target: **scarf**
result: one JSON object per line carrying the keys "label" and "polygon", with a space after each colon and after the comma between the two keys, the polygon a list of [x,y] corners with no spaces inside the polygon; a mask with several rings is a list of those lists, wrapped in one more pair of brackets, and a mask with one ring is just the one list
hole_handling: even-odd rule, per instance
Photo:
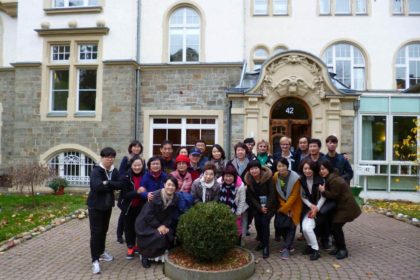
{"label": "scarf", "polygon": [[165,209],[169,206],[173,199],[174,195],[175,194],[169,195],[167,194],[165,190],[166,189],[161,189],[161,193],[164,209]]}
{"label": "scarf", "polygon": [[150,173],[155,180],[159,178],[162,173],[162,170],[161,170],[157,172],[150,171]]}
{"label": "scarf", "polygon": [[261,165],[262,166],[266,165],[266,163],[268,159],[268,153],[262,153],[258,154],[257,158],[259,161]]}
{"label": "scarf", "polygon": [[206,202],[206,193],[207,189],[209,189],[213,187],[215,182],[214,179],[209,183],[207,183],[204,181],[204,177],[203,175],[200,179],[200,184],[201,182],[200,186],[201,184],[203,192],[202,195],[202,202]]}
{"label": "scarf", "polygon": [[246,169],[249,162],[249,160],[246,156],[243,162],[239,161],[236,157],[231,161],[233,165],[237,171],[239,176],[243,176],[242,175]]}
{"label": "scarf", "polygon": [[237,209],[237,206],[235,202],[236,190],[234,181],[233,183],[229,185],[224,183],[222,185],[219,192],[219,202],[225,204],[229,207],[233,214],[235,214]]}
{"label": "scarf", "polygon": [[[281,198],[286,201],[289,197],[293,189],[294,184],[298,181],[300,177],[299,176],[296,172],[292,171],[288,171],[288,175],[284,178],[282,178],[278,173],[278,178],[276,186],[276,189]],[[283,186],[281,186],[281,181],[285,182]]]}

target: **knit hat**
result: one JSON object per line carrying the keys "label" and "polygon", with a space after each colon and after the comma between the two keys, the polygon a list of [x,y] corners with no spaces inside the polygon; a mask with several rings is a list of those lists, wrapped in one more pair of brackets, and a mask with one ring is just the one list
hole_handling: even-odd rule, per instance
{"label": "knit hat", "polygon": [[234,166],[231,164],[227,164],[222,173],[222,178],[223,178],[225,174],[229,174],[234,176],[234,181],[236,181],[238,175],[236,170]]}
{"label": "knit hat", "polygon": [[257,168],[262,169],[261,163],[257,160],[253,160],[249,162],[247,166],[247,170],[249,170],[253,167],[259,167]]}
{"label": "knit hat", "polygon": [[185,155],[180,154],[180,155],[177,156],[175,161],[177,165],[180,162],[184,162],[188,164],[190,163],[190,162],[189,158]]}
{"label": "knit hat", "polygon": [[250,137],[252,138],[246,138],[244,141],[245,144],[251,144],[251,143],[255,144],[255,142],[254,138]]}

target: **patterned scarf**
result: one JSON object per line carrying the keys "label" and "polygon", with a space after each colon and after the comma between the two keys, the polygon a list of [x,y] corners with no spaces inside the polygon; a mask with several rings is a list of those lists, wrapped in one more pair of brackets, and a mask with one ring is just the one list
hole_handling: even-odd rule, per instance
{"label": "patterned scarf", "polygon": [[233,214],[235,214],[237,209],[237,206],[235,202],[236,190],[234,181],[232,184],[228,185],[225,183],[223,183],[220,189],[219,194],[219,202],[220,202],[227,205],[231,210]]}
{"label": "patterned scarf", "polygon": [[166,209],[172,201],[173,200],[174,194],[170,195],[167,194],[165,190],[166,189],[161,189],[161,195],[164,207],[164,209]]}

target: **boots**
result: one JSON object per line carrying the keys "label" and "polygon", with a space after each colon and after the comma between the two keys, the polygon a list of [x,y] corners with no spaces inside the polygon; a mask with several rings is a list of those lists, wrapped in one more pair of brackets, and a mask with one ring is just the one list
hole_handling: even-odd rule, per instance
{"label": "boots", "polygon": [[341,259],[347,258],[348,256],[348,251],[345,249],[340,249],[337,254],[336,257],[336,259],[340,260]]}
{"label": "boots", "polygon": [[264,246],[263,250],[262,255],[264,259],[269,257],[269,248],[268,246]]}
{"label": "boots", "polygon": [[319,250],[313,250],[312,254],[310,256],[310,260],[313,261],[314,261],[320,258],[321,256]]}
{"label": "boots", "polygon": [[148,258],[142,256],[141,262],[143,267],[146,268],[150,268],[151,266],[149,259],[146,259]]}

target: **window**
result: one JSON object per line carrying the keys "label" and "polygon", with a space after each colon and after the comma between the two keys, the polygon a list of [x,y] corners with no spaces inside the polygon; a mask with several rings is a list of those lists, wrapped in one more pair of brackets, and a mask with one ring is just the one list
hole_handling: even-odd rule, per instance
{"label": "window", "polygon": [[392,6],[391,5],[392,11],[392,13],[395,15],[419,14],[420,14],[420,0],[391,0]]}
{"label": "window", "polygon": [[83,153],[75,151],[67,151],[56,155],[48,161],[48,166],[54,171],[56,175],[66,179],[71,186],[89,186],[90,180],[90,175],[95,163],[93,162],[95,161]]}
{"label": "window", "polygon": [[275,47],[273,51],[273,55],[274,55],[284,52],[288,50],[287,47],[283,46],[277,46],[279,47]]}
{"label": "window", "polygon": [[174,11],[171,15],[169,21],[169,40],[170,62],[198,62],[200,54],[200,17],[194,9],[186,7],[182,7]]}
{"label": "window", "polygon": [[174,152],[181,146],[193,147],[196,140],[201,139],[206,142],[208,153],[212,145],[216,143],[217,135],[217,119],[213,118],[201,118],[197,117],[179,118],[165,118],[156,117],[151,120],[152,138],[152,145],[153,155],[157,155],[160,154],[160,144],[167,139],[171,140],[174,144]]}
{"label": "window", "polygon": [[351,6],[350,0],[336,0],[335,13],[338,14],[349,14],[351,13],[351,9],[350,4]]}
{"label": "window", "polygon": [[288,0],[273,0],[273,14],[276,15],[287,15],[288,13]]}
{"label": "window", "polygon": [[420,116],[419,118],[411,116],[393,116],[393,161],[415,161],[417,158],[417,148],[418,144],[417,142],[420,136],[420,131],[417,131],[416,127],[420,120]]}
{"label": "window", "polygon": [[319,11],[321,15],[327,15],[331,13],[330,0],[320,0],[319,3]]}
{"label": "window", "polygon": [[367,6],[368,0],[319,0],[319,14],[322,15],[364,15],[368,14],[368,10]]}
{"label": "window", "polygon": [[256,15],[288,15],[289,13],[289,0],[254,0],[253,5],[253,14]]}
{"label": "window", "polygon": [[362,160],[379,160],[386,161],[386,116],[363,116],[362,119]]}
{"label": "window", "polygon": [[[73,111],[77,113],[87,112],[94,114],[96,109],[97,83],[98,59],[98,43],[85,43],[73,41],[64,44],[50,44],[50,60],[48,64],[49,74],[49,113],[51,117],[57,113],[61,116],[66,116],[69,111]],[[75,100],[75,104],[69,104],[68,100]],[[69,108],[76,108],[71,110]]]}
{"label": "window", "polygon": [[403,47],[398,51],[396,61],[396,85],[397,89],[406,89],[420,83],[420,43],[413,43]]}
{"label": "window", "polygon": [[254,0],[254,15],[268,15],[268,0]]}
{"label": "window", "polygon": [[64,8],[83,7],[98,6],[98,0],[52,0],[53,4],[52,7],[55,8]]}
{"label": "window", "polygon": [[332,46],[328,48],[325,52],[323,56],[323,60],[327,65],[329,71],[336,74],[335,78],[350,88],[357,90],[361,90],[365,89],[365,60],[360,50],[356,47],[352,45],[344,43],[340,43]]}
{"label": "window", "polygon": [[409,0],[408,3],[408,12],[411,14],[419,14],[420,12],[420,0]]}
{"label": "window", "polygon": [[265,60],[268,58],[268,51],[264,48],[257,48],[253,53],[253,70],[260,69]]}

